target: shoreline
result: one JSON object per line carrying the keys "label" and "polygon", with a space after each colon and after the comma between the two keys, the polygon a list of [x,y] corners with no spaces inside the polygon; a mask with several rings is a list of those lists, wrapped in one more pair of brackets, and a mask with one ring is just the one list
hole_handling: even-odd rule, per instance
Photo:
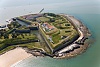
{"label": "shoreline", "polygon": [[24,48],[18,47],[5,53],[1,55],[0,56],[0,67],[9,67],[14,64],[27,58],[33,55],[28,53],[23,49]]}
{"label": "shoreline", "polygon": [[[60,59],[64,58],[68,59],[78,56],[76,55],[81,55],[83,53],[87,50],[88,47],[89,49],[90,44],[86,43],[85,43],[86,39],[88,39],[88,37],[92,36],[91,35],[90,31],[81,21],[77,19],[73,16],[68,15],[64,14],[60,14],[62,15],[72,23],[70,24],[74,24],[73,25],[79,33],[80,35],[80,36],[77,40],[76,39],[73,44],[70,44],[73,45],[75,44],[80,46],[81,47],[74,50],[69,53],[63,53],[65,50],[67,51],[68,48],[66,47],[59,51],[58,53],[60,55],[61,54],[61,56],[55,57],[53,58],[59,58]],[[84,40],[83,42],[84,44],[76,44],[75,42],[78,42],[76,41],[83,39],[81,38],[85,37],[87,38],[85,39]],[[61,50],[62,53],[59,53]],[[70,46],[70,45],[69,45],[69,46]]]}

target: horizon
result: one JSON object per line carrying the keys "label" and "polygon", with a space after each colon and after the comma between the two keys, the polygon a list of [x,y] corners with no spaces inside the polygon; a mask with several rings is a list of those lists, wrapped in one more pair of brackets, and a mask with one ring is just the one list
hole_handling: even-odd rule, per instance
{"label": "horizon", "polygon": [[69,0],[71,1],[67,0],[56,0],[58,1],[48,0],[49,1],[45,0],[41,0],[43,1],[37,0],[27,0],[29,1],[23,0],[8,0],[10,1],[6,0],[0,0],[0,25],[7,23],[4,21],[7,19],[8,19],[18,16],[32,13],[36,13],[38,12],[43,8],[45,9],[44,12],[59,13],[75,14],[100,14],[100,8],[99,10],[100,6],[100,1],[98,0],[87,0],[89,1],[84,0],[80,0],[74,1],[76,0]]}

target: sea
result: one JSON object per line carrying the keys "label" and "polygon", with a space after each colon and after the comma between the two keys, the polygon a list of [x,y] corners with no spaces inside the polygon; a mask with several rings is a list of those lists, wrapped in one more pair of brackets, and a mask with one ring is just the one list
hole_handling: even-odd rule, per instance
{"label": "sea", "polygon": [[91,40],[90,47],[85,51],[87,52],[82,53],[82,54],[70,59],[55,59],[48,57],[30,57],[20,62],[16,63],[10,67],[100,67],[100,51],[99,53],[100,49],[100,0],[0,0],[0,25],[3,25],[7,23],[6,20],[11,18],[19,16],[24,15],[35,13],[39,13],[40,10],[44,8],[44,11],[42,12],[49,12],[59,14],[59,13],[63,13],[71,15],[75,17],[81,21],[82,21],[83,24],[87,26],[90,31],[92,35],[90,39],[91,39],[90,42]]}

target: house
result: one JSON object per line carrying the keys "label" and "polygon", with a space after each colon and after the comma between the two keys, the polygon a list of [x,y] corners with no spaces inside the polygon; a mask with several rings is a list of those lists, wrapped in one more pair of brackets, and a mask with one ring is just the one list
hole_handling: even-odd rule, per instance
{"label": "house", "polygon": [[46,23],[43,23],[42,25],[45,29],[50,31],[54,29],[54,26],[52,26],[48,23],[44,22]]}

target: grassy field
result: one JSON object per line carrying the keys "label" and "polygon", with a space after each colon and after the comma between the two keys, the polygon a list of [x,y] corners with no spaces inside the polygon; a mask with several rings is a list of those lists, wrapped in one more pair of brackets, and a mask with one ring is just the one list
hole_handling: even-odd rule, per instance
{"label": "grassy field", "polygon": [[[59,34],[57,34],[55,33],[51,35],[52,37],[53,42],[54,40],[54,44],[58,44],[56,43],[60,42],[61,39],[62,41],[61,36],[66,36],[67,37],[71,35],[74,31],[75,29],[72,28],[74,27],[70,24],[71,23],[66,20],[62,19],[59,20],[58,18],[55,22],[51,23],[52,24],[57,28],[58,28],[59,32]],[[54,35],[55,35],[55,36],[54,37]]]}
{"label": "grassy field", "polygon": [[36,19],[39,20],[43,22],[47,22],[51,20],[50,19],[45,17],[40,17]]}
{"label": "grassy field", "polygon": [[17,38],[26,39],[30,39],[34,38],[37,39],[36,35],[29,33],[23,33],[25,34],[18,35]]}
{"label": "grassy field", "polygon": [[77,31],[76,31],[71,23],[65,18],[61,16],[56,16],[58,17],[52,17],[56,20],[54,22],[50,22],[48,18],[44,17],[38,18],[42,20],[40,21],[46,22],[44,21],[48,21],[49,24],[57,28],[57,31],[52,33],[53,34],[45,34],[45,37],[48,39],[48,37],[46,37],[46,35],[47,35],[51,36],[54,43],[49,42],[52,47],[53,48],[54,48],[59,45],[58,43],[62,42],[64,39],[61,38],[61,36],[65,36],[69,38],[69,39],[73,38],[76,34]]}

